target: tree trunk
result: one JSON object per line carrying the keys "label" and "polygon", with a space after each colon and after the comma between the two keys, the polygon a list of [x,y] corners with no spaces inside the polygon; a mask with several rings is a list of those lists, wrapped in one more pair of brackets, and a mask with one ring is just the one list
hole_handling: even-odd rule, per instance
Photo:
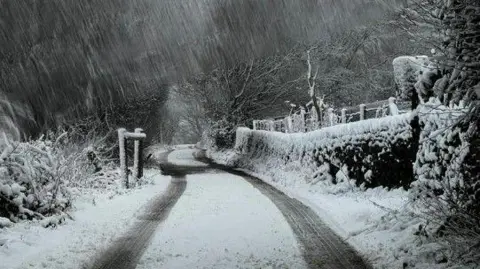
{"label": "tree trunk", "polygon": [[322,118],[322,114],[319,106],[317,102],[317,98],[315,94],[313,94],[312,99],[312,103],[315,109],[316,114],[317,118],[317,127],[321,127],[321,124],[323,120]]}

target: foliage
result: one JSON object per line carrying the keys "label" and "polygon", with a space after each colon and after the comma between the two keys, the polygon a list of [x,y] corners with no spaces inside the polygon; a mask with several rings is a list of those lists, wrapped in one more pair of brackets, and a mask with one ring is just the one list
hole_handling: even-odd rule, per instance
{"label": "foliage", "polygon": [[[478,263],[479,258],[480,233],[478,229],[480,221],[479,202],[479,181],[478,131],[480,110],[479,93],[476,92],[480,81],[480,70],[478,48],[480,44],[480,2],[473,0],[453,1],[433,0],[410,1],[410,7],[406,9],[407,21],[425,33],[428,32],[434,36],[431,44],[433,56],[431,59],[436,68],[429,72],[425,72],[414,86],[425,103],[431,95],[446,104],[462,102],[466,105],[458,116],[453,111],[437,102],[429,102],[429,109],[418,111],[426,116],[419,115],[422,128],[420,146],[415,166],[415,171],[418,178],[414,185],[412,198],[419,203],[427,221],[436,224],[439,228],[435,236],[446,236],[445,241],[451,244],[457,257],[465,258]],[[426,36],[415,31],[416,36],[423,38]],[[431,76],[432,71],[440,74]]]}
{"label": "foliage", "polygon": [[[339,107],[386,99],[394,94],[395,86],[390,66],[391,61],[398,54],[412,50],[416,47],[408,42],[408,35],[384,21],[367,27],[360,26],[348,31],[333,34],[328,40],[317,39],[313,45],[297,45],[291,49],[270,57],[257,58],[248,62],[240,63],[232,66],[224,65],[209,73],[199,75],[180,86],[179,91],[188,105],[195,106],[199,104],[207,120],[215,121],[227,117],[239,125],[249,125],[252,120],[286,115],[291,107],[287,104],[304,105],[311,99],[309,92],[310,86],[314,85],[314,95],[335,107]],[[308,84],[305,80],[308,66],[310,62],[311,78]],[[199,116],[190,115],[191,122]],[[311,61],[307,59],[310,54]]]}
{"label": "foliage", "polygon": [[390,188],[409,187],[413,179],[410,148],[411,142],[411,131],[408,121],[408,115],[401,115],[394,119],[390,118],[375,119],[352,123],[347,125],[339,125],[322,129],[308,133],[296,134],[287,134],[262,131],[254,131],[243,128],[238,129],[235,150],[238,154],[236,164],[243,168],[255,170],[259,166],[265,166],[269,170],[281,170],[291,172],[298,171],[298,181],[304,176],[304,180],[312,186],[322,182],[329,184],[349,184],[352,179],[357,186],[363,186],[367,188],[382,186]]}
{"label": "foliage", "polygon": [[225,119],[221,120],[215,121],[206,132],[206,143],[209,148],[219,150],[226,149],[230,149],[234,147],[235,141],[236,130],[237,126],[233,123]]}
{"label": "foliage", "polygon": [[70,143],[66,132],[55,137],[46,137],[30,142],[19,142],[11,141],[3,134],[0,150],[1,154],[0,159],[0,216],[8,218],[15,222],[21,219],[40,219],[55,214],[60,214],[71,207],[73,196],[68,187],[80,186],[84,185],[88,176],[102,169],[102,164],[93,147],[87,147],[80,151],[78,146]]}
{"label": "foliage", "polygon": [[438,227],[435,236],[447,236],[450,242],[456,250],[456,255],[461,254],[478,259],[478,252],[480,244],[480,232],[479,228],[480,218],[480,172],[478,151],[479,147],[479,137],[472,125],[457,124],[466,116],[467,109],[452,109],[433,103],[429,103],[419,111],[422,130],[420,137],[421,141],[414,168],[415,175],[417,179],[412,185],[411,197],[425,218]]}

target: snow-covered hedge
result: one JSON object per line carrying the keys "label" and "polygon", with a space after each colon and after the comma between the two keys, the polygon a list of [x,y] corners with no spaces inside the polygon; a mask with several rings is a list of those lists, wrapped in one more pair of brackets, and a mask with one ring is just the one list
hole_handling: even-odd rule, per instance
{"label": "snow-covered hedge", "polygon": [[419,108],[418,112],[422,129],[420,140],[420,146],[414,168],[417,180],[412,184],[411,194],[413,200],[419,202],[420,208],[433,223],[442,224],[439,230],[440,234],[449,233],[480,244],[480,193],[479,136],[477,131],[472,129],[473,125],[459,122],[468,110],[460,108],[448,108],[437,102],[429,103]]}
{"label": "snow-covered hedge", "polygon": [[417,180],[413,185],[419,188],[412,189],[418,192],[423,192],[427,191],[433,193],[440,192],[447,186],[463,186],[468,183],[464,177],[462,166],[469,152],[469,143],[466,130],[459,126],[455,126],[466,111],[462,109],[451,109],[438,103],[431,103],[419,107],[418,112],[422,129],[420,136],[420,145],[415,164],[415,172]]}
{"label": "snow-covered hedge", "polygon": [[[237,129],[235,150],[237,154],[235,162],[235,166],[258,172],[272,171],[273,174],[281,171],[298,175],[295,180],[303,180],[308,184],[314,185],[321,181],[328,181],[334,184],[355,180],[356,185],[368,188],[382,186],[391,188],[400,187],[409,187],[413,179],[412,162],[414,154],[411,150],[411,129],[409,124],[410,114],[380,118],[347,124],[343,124],[307,133],[288,134],[264,131],[255,131],[245,128]],[[261,165],[263,171],[259,171]]]}

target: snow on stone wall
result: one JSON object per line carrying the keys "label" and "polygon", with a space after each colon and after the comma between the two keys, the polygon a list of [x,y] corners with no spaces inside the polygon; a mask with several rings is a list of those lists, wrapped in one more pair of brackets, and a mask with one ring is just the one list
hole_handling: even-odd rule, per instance
{"label": "snow on stone wall", "polygon": [[316,186],[319,182],[326,182],[335,184],[344,183],[351,184],[353,179],[358,187],[362,185],[367,188],[379,186],[392,187],[409,187],[412,180],[412,152],[410,146],[411,132],[409,123],[410,119],[410,113],[378,119],[373,119],[347,124],[338,125],[307,133],[286,134],[266,131],[254,131],[243,127],[237,130],[235,149],[236,153],[235,166],[261,173],[270,173],[273,178],[278,177],[279,174],[296,174],[294,179],[278,179],[288,181],[292,180]]}

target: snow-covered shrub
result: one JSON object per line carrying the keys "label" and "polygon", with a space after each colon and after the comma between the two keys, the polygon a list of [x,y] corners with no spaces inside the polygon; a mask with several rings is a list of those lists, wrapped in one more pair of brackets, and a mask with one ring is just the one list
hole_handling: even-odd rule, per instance
{"label": "snow-covered shrub", "polygon": [[[398,87],[397,96],[400,100],[411,100],[415,102],[415,107],[418,103],[418,101],[426,101],[434,94],[430,90],[434,85],[438,78],[440,78],[439,71],[435,64],[426,56],[401,56],[394,59],[393,62],[394,76],[397,87]],[[443,93],[442,89],[434,92],[439,98],[443,98]],[[417,100],[417,96],[421,97],[423,100]]]}
{"label": "snow-covered shrub", "polygon": [[307,133],[288,134],[262,131],[255,131],[244,128],[238,128],[235,149],[238,155],[236,162],[237,166],[257,172],[259,165],[276,170],[281,170],[287,172],[298,171],[298,180],[303,179],[309,184],[314,185],[321,181],[328,181],[333,184],[344,183],[350,183],[353,179],[357,186],[361,185],[368,188],[379,186],[391,187],[408,187],[413,180],[411,142],[411,132],[409,122],[409,114],[408,114],[339,125]]}
{"label": "snow-covered shrub", "polygon": [[233,148],[235,141],[236,128],[235,124],[224,119],[219,121],[214,122],[206,132],[207,144],[209,147],[219,149],[229,149]]}
{"label": "snow-covered shrub", "polygon": [[71,207],[73,198],[70,189],[89,185],[88,177],[101,170],[102,165],[95,150],[91,147],[86,147],[70,142],[66,132],[59,135],[50,134],[37,140],[26,142],[18,142],[10,140],[4,134],[0,146],[0,217],[5,217],[15,222],[21,219],[42,219],[47,216],[60,214]]}
{"label": "snow-covered shrub", "polygon": [[419,207],[426,219],[438,227],[437,235],[441,236],[446,235],[474,247],[468,251],[479,253],[480,247],[480,149],[478,132],[471,129],[473,125],[467,124],[462,124],[461,119],[466,116],[467,110],[462,108],[452,109],[435,102],[431,102],[420,107],[418,112],[422,129],[420,137],[420,146],[414,167],[417,180],[412,184],[411,197]]}
{"label": "snow-covered shrub", "polygon": [[0,160],[0,216],[10,218],[13,222],[22,219],[43,218],[44,215],[49,215],[61,212],[71,206],[71,199],[70,194],[65,186],[62,173],[66,172],[62,166],[60,161],[54,152],[54,142],[38,140],[31,143],[16,143],[9,141],[4,137],[4,144],[0,150],[2,153]]}
{"label": "snow-covered shrub", "polygon": [[428,56],[401,56],[394,59],[393,62],[394,78],[398,88],[397,97],[404,100],[410,100],[414,89],[414,85],[418,80],[419,75],[421,74],[428,64]]}

